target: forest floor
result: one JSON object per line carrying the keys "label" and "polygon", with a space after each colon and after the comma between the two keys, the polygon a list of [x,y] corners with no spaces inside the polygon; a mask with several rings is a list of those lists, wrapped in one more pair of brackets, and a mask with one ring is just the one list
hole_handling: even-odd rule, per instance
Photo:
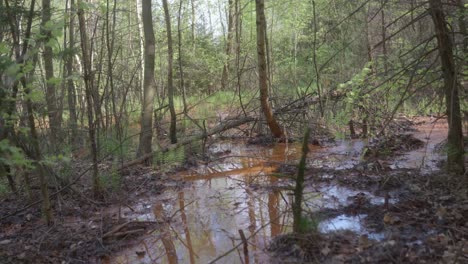
{"label": "forest floor", "polygon": [[[40,205],[26,207],[34,201],[24,197],[7,196],[0,199],[0,263],[177,263],[207,263],[218,258],[218,263],[264,263],[408,263],[468,263],[468,194],[459,177],[443,173],[443,143],[446,132],[446,119],[435,120],[420,117],[412,120],[401,119],[392,130],[399,132],[392,136],[369,143],[362,140],[347,140],[329,147],[310,146],[304,201],[306,215],[310,220],[310,231],[303,234],[290,234],[291,176],[295,175],[300,144],[245,145],[245,141],[214,144],[209,149],[211,160],[190,168],[180,168],[165,172],[137,166],[124,170],[119,192],[109,190],[104,201],[96,201],[90,198],[91,191],[86,182],[80,182],[81,186],[59,193],[54,198],[55,223],[48,227],[41,218]],[[244,247],[238,231],[245,231],[249,246]],[[33,188],[33,195],[40,190]],[[99,168],[106,170],[105,164]]]}

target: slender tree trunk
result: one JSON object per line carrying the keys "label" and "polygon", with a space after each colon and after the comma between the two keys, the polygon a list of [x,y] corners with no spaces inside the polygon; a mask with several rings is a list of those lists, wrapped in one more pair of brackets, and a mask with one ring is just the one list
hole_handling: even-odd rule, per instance
{"label": "slender tree trunk", "polygon": [[374,65],[372,65],[372,51],[371,42],[371,38],[369,30],[369,20],[368,22],[369,16],[369,8],[367,8],[367,9],[364,16],[365,22],[366,36],[366,40],[367,58],[367,62],[369,63],[371,71],[373,72],[374,70]]}
{"label": "slender tree trunk", "polygon": [[[138,23],[139,34],[140,52],[140,61],[141,65],[145,65],[145,59],[144,32],[143,26],[142,9],[142,1],[144,0],[136,0],[137,13]],[[144,93],[144,70],[142,70],[141,73],[140,80],[141,88],[139,92],[141,96],[140,98],[142,98]]]}
{"label": "slender tree trunk", "polygon": [[459,30],[462,36],[462,46],[463,56],[465,59],[465,64],[466,62],[466,56],[468,52],[468,34],[466,26],[465,15],[466,10],[465,5],[462,0],[456,0],[457,5],[459,9],[459,11],[458,9],[459,15],[458,22]]}
{"label": "slender tree trunk", "polygon": [[163,0],[163,5],[165,16],[167,36],[168,54],[168,73],[167,82],[168,96],[170,115],[170,139],[172,144],[177,143],[176,126],[176,115],[174,103],[174,98],[173,75],[173,48],[171,28],[171,24],[169,10],[167,0]]}
{"label": "slender tree trunk", "polygon": [[228,88],[229,77],[230,69],[230,62],[233,52],[233,44],[234,26],[236,22],[233,20],[235,19],[234,0],[229,0],[228,3],[228,27],[225,53],[226,57],[223,68],[222,76],[221,81],[222,89],[224,90]]}
{"label": "slender tree trunk", "polygon": [[317,21],[316,6],[315,1],[312,1],[313,14],[314,26],[314,33],[313,54],[313,60],[315,72],[316,73],[317,91],[319,98],[320,115],[323,119],[324,115],[324,108],[322,100],[322,92],[320,76],[320,71],[318,67],[317,58],[317,36],[318,28]]}
{"label": "slender tree trunk", "polygon": [[235,29],[236,43],[235,41],[236,65],[237,88],[237,91],[240,105],[244,114],[244,116],[248,116],[242,99],[242,90],[241,92],[242,86],[241,82],[242,80],[242,73],[246,59],[243,60],[243,63],[241,67],[241,54],[242,32],[242,19],[240,5],[239,0],[235,0],[235,11],[236,17],[235,21],[236,21]]}
{"label": "slender tree trunk", "polygon": [[54,78],[53,57],[53,51],[50,43],[53,39],[51,28],[51,5],[50,0],[42,0],[42,14],[41,33],[44,37],[43,42],[43,57],[45,74],[46,82],[46,98],[50,129],[51,127],[51,140],[53,148],[57,148],[57,145],[60,140],[61,114],[58,105],[58,101],[56,95],[56,87]]}
{"label": "slender tree trunk", "polygon": [[[39,177],[42,202],[42,212],[47,224],[49,225],[52,223],[53,217],[51,205],[48,190],[48,186],[45,169],[42,163],[42,157],[39,144],[39,138],[36,129],[33,109],[31,99],[29,96],[26,96],[26,104],[30,133],[31,137],[32,149],[31,153],[32,157],[35,162],[37,171]],[[30,95],[30,88],[28,88],[26,79],[23,75],[22,80],[22,84],[26,95]]]}
{"label": "slender tree trunk", "polygon": [[69,52],[66,57],[66,67],[67,75],[68,105],[70,117],[69,118],[69,127],[71,131],[71,142],[72,146],[76,147],[78,140],[77,131],[78,127],[77,124],[76,101],[76,93],[74,83],[72,78],[73,70],[73,59],[74,55],[72,51],[74,47],[75,37],[74,28],[75,30],[74,21],[75,0],[70,0],[69,10],[70,8],[69,17],[69,25],[68,29],[69,33],[69,45],[68,43]]}
{"label": "slender tree trunk", "polygon": [[430,12],[435,28],[444,81],[444,88],[446,105],[449,127],[448,135],[447,164],[448,171],[463,174],[465,170],[464,165],[464,152],[462,128],[462,121],[460,107],[459,97],[458,93],[459,85],[457,78],[457,70],[454,62],[453,45],[447,28],[447,24],[443,10],[442,4],[440,0],[429,0]]}
{"label": "slender tree trunk", "polygon": [[[152,153],[152,119],[154,106],[155,86],[154,78],[155,58],[155,39],[153,27],[151,0],[142,0],[142,19],[144,38],[144,75],[143,84],[144,88],[143,97],[143,101],[140,140],[138,151],[138,157]],[[144,162],[148,165],[151,164],[151,158],[147,158]]]}
{"label": "slender tree trunk", "polygon": [[188,111],[187,105],[186,98],[186,90],[185,86],[184,75],[182,57],[182,37],[181,20],[182,12],[183,0],[180,0],[179,6],[178,19],[178,25],[177,23],[178,31],[178,59],[180,78],[180,90],[182,94],[183,106],[183,111],[186,116]]}
{"label": "slender tree trunk", "polygon": [[[91,52],[89,48],[89,37],[88,39],[86,24],[84,15],[83,4],[82,0],[78,0],[77,4],[78,6],[77,12],[79,21],[79,27],[81,39],[81,45],[83,61],[84,78],[85,90],[85,94],[87,107],[88,125],[88,130],[90,141],[91,152],[93,164],[93,173],[92,177],[93,185],[93,192],[95,197],[99,197],[101,192],[100,184],[99,183],[98,160],[97,155],[98,155],[95,124],[94,119],[93,106],[94,75],[92,72],[91,59]],[[99,98],[94,98],[96,101]]]}
{"label": "slender tree trunk", "polygon": [[116,96],[114,88],[113,67],[113,62],[112,60],[114,52],[115,27],[116,21],[116,9],[117,5],[116,0],[113,1],[112,18],[112,28],[110,28],[110,19],[109,15],[110,11],[109,9],[110,4],[110,0],[107,0],[106,3],[106,43],[108,51],[107,52],[108,58],[107,67],[108,65],[107,72],[107,82],[110,87],[110,93],[113,118],[114,116],[115,127],[117,131],[117,136],[120,140],[120,123],[119,116],[117,113],[116,102]]}
{"label": "slender tree trunk", "polygon": [[[384,9],[382,7],[381,14],[381,26],[382,44],[383,58],[384,74],[387,74],[388,70],[387,55],[386,34],[385,15]],[[384,4],[383,2],[382,6]]]}
{"label": "slender tree trunk", "polygon": [[257,42],[258,71],[259,75],[259,80],[260,98],[262,109],[266,119],[268,125],[273,136],[277,138],[284,138],[284,132],[277,121],[274,116],[269,102],[268,85],[268,80],[266,58],[266,49],[265,40],[266,22],[264,12],[264,0],[256,0],[256,20]]}
{"label": "slender tree trunk", "polygon": [[191,10],[192,14],[191,19],[191,31],[192,45],[192,49],[195,50],[195,33],[196,19],[195,4],[195,0],[191,0]]}

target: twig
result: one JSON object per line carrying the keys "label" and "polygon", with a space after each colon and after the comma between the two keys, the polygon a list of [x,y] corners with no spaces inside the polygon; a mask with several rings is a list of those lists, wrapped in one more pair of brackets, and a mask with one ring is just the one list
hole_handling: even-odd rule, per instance
{"label": "twig", "polygon": [[[219,256],[213,260],[208,263],[211,264],[215,263],[228,255],[236,250],[237,250],[238,247],[244,244],[243,242],[240,242],[231,249]],[[277,220],[281,217],[281,215],[279,216],[267,223],[263,225],[249,236],[249,237],[245,239],[248,240],[253,237],[262,230],[273,222]]]}
{"label": "twig", "polygon": [[249,260],[248,243],[244,233],[242,229],[239,229],[238,231],[240,235],[243,244],[244,258],[244,262],[245,264],[249,264]]}

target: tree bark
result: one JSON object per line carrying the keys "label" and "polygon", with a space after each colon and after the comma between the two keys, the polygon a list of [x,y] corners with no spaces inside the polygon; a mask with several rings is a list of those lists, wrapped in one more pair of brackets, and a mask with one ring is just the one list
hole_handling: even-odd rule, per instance
{"label": "tree bark", "polygon": [[56,95],[56,87],[54,78],[53,57],[53,51],[50,43],[53,39],[51,28],[51,7],[50,0],[42,0],[42,13],[41,34],[44,35],[43,44],[43,54],[44,67],[46,82],[46,98],[50,129],[51,127],[51,140],[53,148],[58,148],[57,144],[59,141],[60,136],[61,118],[61,114],[58,105],[58,101]]}
{"label": "tree bark", "polygon": [[[139,36],[140,52],[140,61],[141,65],[145,65],[145,61],[144,34],[143,24],[142,11],[142,1],[144,0],[136,0],[137,15],[138,21]],[[140,85],[141,85],[139,93],[140,95],[140,100],[143,96],[144,92],[144,70],[141,71],[140,80]]]}
{"label": "tree bark", "polygon": [[191,19],[191,30],[192,46],[192,50],[194,51],[196,46],[195,39],[196,41],[195,34],[196,18],[195,5],[194,1],[196,0],[191,0],[191,10],[192,14]]}
{"label": "tree bark", "polygon": [[[152,119],[154,106],[155,86],[154,78],[155,58],[155,39],[153,26],[151,0],[142,0],[142,18],[144,38],[144,74],[143,85],[144,89],[143,93],[143,101],[140,140],[137,156],[140,157],[152,153]],[[144,159],[147,165],[151,164],[151,157]]]}
{"label": "tree bark", "polygon": [[180,0],[179,7],[178,18],[178,22],[177,26],[178,30],[178,59],[180,78],[180,92],[182,93],[183,107],[183,112],[186,116],[188,112],[188,109],[186,99],[186,90],[185,86],[184,75],[182,57],[182,37],[181,20],[182,12],[183,0]]}
{"label": "tree bark", "polygon": [[324,116],[324,108],[322,100],[322,91],[320,75],[320,71],[318,67],[317,58],[317,36],[318,28],[317,19],[316,6],[315,1],[312,1],[313,15],[314,27],[314,31],[313,52],[313,62],[315,71],[317,86],[317,91],[319,98],[320,115],[322,119]]}
{"label": "tree bark", "polygon": [[456,3],[459,9],[459,11],[458,9],[459,15],[458,20],[459,30],[462,36],[462,49],[465,60],[464,62],[466,63],[466,56],[468,52],[468,40],[466,24],[465,18],[465,14],[466,10],[465,5],[462,0],[456,0]]}
{"label": "tree bark", "polygon": [[223,69],[221,81],[222,88],[223,90],[228,88],[229,77],[230,69],[230,61],[233,54],[234,53],[233,48],[233,40],[235,20],[235,10],[234,2],[233,0],[229,0],[228,3],[228,27],[225,53],[226,57]]}
{"label": "tree bark", "polygon": [[447,24],[443,10],[442,4],[440,0],[429,0],[430,12],[435,28],[444,81],[444,89],[446,105],[446,111],[448,118],[449,129],[448,133],[447,166],[448,170],[455,173],[463,174],[465,170],[464,163],[464,152],[462,128],[462,121],[460,107],[459,97],[458,93],[459,85],[457,78],[457,70],[455,66],[452,41],[449,35]]}
{"label": "tree bark", "polygon": [[78,127],[77,124],[76,101],[76,95],[74,83],[72,78],[73,70],[73,60],[74,54],[72,51],[74,47],[75,37],[74,28],[74,16],[75,4],[74,0],[70,0],[69,25],[68,29],[69,33],[69,41],[68,48],[69,50],[66,57],[66,68],[67,74],[68,106],[70,115],[69,120],[69,125],[71,132],[71,142],[72,146],[77,146],[77,131]]}
{"label": "tree bark", "polygon": [[167,36],[168,56],[168,73],[167,82],[168,96],[170,115],[170,140],[172,144],[177,143],[176,126],[176,114],[174,104],[174,98],[173,75],[173,48],[171,28],[171,24],[169,10],[167,0],[163,0],[163,5],[165,16]]}
{"label": "tree bark", "polygon": [[[384,74],[387,74],[388,70],[387,55],[386,34],[385,19],[385,13],[383,8],[382,7],[381,14],[381,27],[382,43],[383,61],[384,70]],[[383,2],[382,5],[384,4]]]}
{"label": "tree bark", "polygon": [[263,112],[265,116],[268,125],[273,136],[277,138],[284,138],[284,132],[278,123],[273,114],[269,101],[268,87],[266,57],[265,33],[266,29],[266,22],[264,12],[264,0],[256,0],[256,22],[257,44],[258,70],[259,78],[260,100]]}
{"label": "tree bark", "polygon": [[[88,131],[90,142],[91,152],[93,164],[93,173],[92,177],[93,185],[93,193],[95,197],[99,197],[101,192],[99,181],[98,162],[98,155],[95,124],[94,119],[93,107],[93,96],[92,92],[94,88],[94,75],[92,71],[91,60],[91,52],[89,46],[89,37],[88,39],[86,24],[84,15],[83,4],[82,0],[78,0],[77,4],[78,6],[77,12],[79,21],[79,27],[81,39],[81,46],[83,61],[84,78],[85,90],[85,94],[87,107],[88,125]],[[95,100],[99,100],[96,97]]]}
{"label": "tree bark", "polygon": [[117,4],[116,0],[113,0],[112,17],[112,29],[110,26],[110,21],[111,19],[109,15],[110,11],[110,0],[106,0],[106,43],[108,51],[107,52],[108,58],[107,67],[107,79],[106,86],[109,85],[110,87],[110,96],[111,100],[112,112],[114,119],[115,124],[115,128],[117,132],[117,136],[120,142],[121,137],[120,118],[117,112],[116,101],[116,96],[114,84],[113,71],[113,62],[112,60],[114,52],[115,29],[116,21],[116,10]]}
{"label": "tree bark", "polygon": [[[45,218],[47,225],[51,225],[53,216],[50,201],[48,190],[48,185],[44,167],[43,167],[37,132],[35,127],[35,123],[32,105],[31,99],[28,97],[26,100],[27,112],[28,116],[30,133],[32,142],[32,150],[33,158],[35,162],[40,182],[40,186],[42,199],[42,211]],[[23,84],[26,94],[29,94],[30,92],[25,81],[24,80]]]}

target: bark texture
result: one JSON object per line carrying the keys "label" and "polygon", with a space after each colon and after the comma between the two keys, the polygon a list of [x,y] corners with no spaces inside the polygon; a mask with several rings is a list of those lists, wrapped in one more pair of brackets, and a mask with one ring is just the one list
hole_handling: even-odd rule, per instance
{"label": "bark texture", "polygon": [[465,170],[464,165],[464,152],[462,126],[462,122],[459,97],[459,84],[457,78],[457,69],[454,62],[453,45],[449,33],[442,4],[440,0],[429,0],[430,12],[435,28],[444,81],[444,89],[446,105],[446,111],[448,118],[449,129],[448,133],[447,162],[447,167],[449,171],[461,174],[463,174]]}
{"label": "bark texture", "polygon": [[176,115],[174,103],[174,98],[173,75],[173,44],[172,37],[170,16],[169,11],[168,4],[167,0],[163,0],[163,5],[165,16],[167,36],[168,56],[168,73],[167,82],[168,96],[170,115],[170,140],[172,144],[177,143],[176,126]]}
{"label": "bark texture", "polygon": [[259,78],[260,100],[262,109],[266,119],[268,125],[273,136],[277,138],[284,138],[284,132],[275,118],[272,111],[269,100],[268,85],[268,76],[266,58],[265,31],[266,33],[266,21],[264,13],[264,0],[256,0],[256,22],[257,44],[258,70]]}
{"label": "bark texture", "polygon": [[53,39],[51,28],[51,5],[50,0],[42,0],[42,17],[41,32],[44,36],[43,43],[43,54],[44,67],[46,82],[46,98],[50,129],[51,127],[51,141],[53,147],[57,147],[56,145],[60,138],[61,116],[58,105],[58,101],[56,95],[56,87],[54,78],[53,55],[53,51],[50,43]]}
{"label": "bark texture", "polygon": [[[155,39],[153,25],[152,23],[151,0],[142,0],[142,18],[144,38],[144,70],[143,89],[144,87],[143,96],[143,110],[141,124],[140,142],[137,154],[138,157],[143,156],[146,154],[152,153],[152,119],[154,106],[155,86],[154,78],[155,56]],[[146,164],[150,164],[151,160],[149,156],[145,161]]]}
{"label": "bark texture", "polygon": [[77,1],[78,8],[77,12],[79,23],[79,29],[80,33],[84,75],[85,93],[87,109],[88,125],[88,131],[90,142],[91,152],[93,164],[92,183],[93,181],[93,193],[96,198],[100,196],[101,190],[99,181],[98,160],[98,155],[96,133],[96,124],[94,120],[94,113],[93,109],[96,109],[95,103],[93,99],[94,81],[94,75],[92,71],[91,54],[85,19],[82,0]]}

